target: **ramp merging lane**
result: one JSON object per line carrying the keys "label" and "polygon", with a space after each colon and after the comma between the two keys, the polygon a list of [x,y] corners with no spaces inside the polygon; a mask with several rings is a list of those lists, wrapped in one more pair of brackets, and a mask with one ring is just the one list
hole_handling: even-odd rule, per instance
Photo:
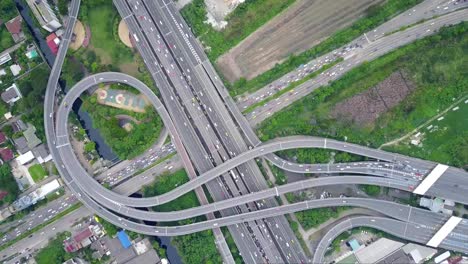
{"label": "ramp merging lane", "polygon": [[[147,212],[127,207],[116,201],[121,199],[130,206],[134,206],[131,201],[138,201],[143,200],[123,196],[118,197],[115,193],[102,187],[87,174],[77,160],[67,141],[68,137],[66,126],[70,109],[65,105],[70,105],[83,91],[101,82],[118,81],[134,86],[145,94],[152,91],[136,79],[121,73],[102,73],[97,75],[88,77],[79,83],[65,97],[57,114],[57,131],[59,131],[59,137],[63,146],[59,148],[59,152],[62,157],[64,167],[69,171],[78,172],[79,177],[75,177],[72,181],[77,184],[92,197],[107,208],[129,217],[146,220],[161,221],[172,221],[216,211],[236,205],[259,200],[277,195],[315,186],[325,185],[354,183],[361,184],[372,184],[408,190],[407,183],[402,180],[364,176],[342,176],[314,179],[288,184],[227,200],[182,211],[165,213],[157,212]],[[187,183],[166,194],[148,199],[153,199],[157,204],[170,201],[227,171],[245,160],[249,160],[267,153],[288,148],[296,148],[299,143],[302,147],[313,146],[339,146],[343,149],[357,153],[362,153],[366,148],[329,140],[325,143],[326,139],[307,137],[292,137],[287,140],[276,140],[244,153],[254,154],[243,158],[242,154]],[[199,231],[203,228],[208,228],[229,223],[214,219],[202,225],[181,228],[177,232]],[[255,214],[250,215],[242,214],[235,221],[246,221],[252,217],[262,218],[272,216],[272,210],[262,210]],[[157,98],[153,95],[148,94],[150,98],[154,99],[153,104],[164,120],[168,122],[167,127],[171,131],[170,119],[165,118],[167,114]],[[379,151],[371,155],[383,160],[392,161],[408,158]],[[298,204],[279,208],[291,210],[311,209],[311,201],[305,201],[302,205]],[[164,230],[154,229],[153,233],[173,234],[176,230],[162,228]],[[426,218],[433,219],[436,214],[425,210],[417,209],[429,214]],[[116,219],[128,229],[130,225],[121,218]],[[108,192],[113,197],[105,197]],[[341,200],[342,205],[347,200]],[[434,233],[438,227],[434,226]],[[396,211],[387,209],[384,211]],[[383,165],[378,162],[376,164]]]}
{"label": "ramp merging lane", "polygon": [[[148,198],[137,199],[119,195],[101,186],[88,175],[76,158],[70,145],[67,124],[70,107],[83,91],[103,82],[120,82],[129,84],[147,96],[160,115],[169,131],[178,151],[186,162],[190,162],[183,144],[165,107],[148,87],[133,77],[119,73],[103,73],[85,78],[67,93],[58,110],[56,126],[54,126],[54,109],[56,88],[80,4],[80,0],[73,0],[71,4],[70,17],[57,57],[52,69],[46,91],[44,115],[47,141],[50,150],[59,171],[64,180],[84,204],[112,223],[130,230],[150,235],[161,235],[170,236],[187,234],[204,230],[243,223],[248,221],[282,215],[286,213],[315,208],[335,206],[359,206],[378,211],[398,220],[384,219],[388,224],[398,230],[404,226],[406,231],[402,234],[388,228],[389,232],[417,242],[426,243],[435,235],[447,220],[446,216],[428,211],[399,204],[370,199],[352,198],[337,198],[308,201],[229,216],[186,225],[166,227],[162,226],[151,226],[137,223],[118,216],[111,211],[136,219],[164,221],[171,221],[214,212],[226,208],[275,196],[280,194],[321,185],[361,183],[373,184],[409,190],[416,181],[411,173],[396,171],[393,177],[384,178],[364,176],[341,176],[307,180],[260,191],[182,211],[165,213],[157,212],[145,212],[131,207],[148,207],[168,202],[198,187],[240,165],[260,156],[286,149],[301,148],[322,148],[333,149],[373,158],[387,162],[409,164],[421,170],[433,170],[435,163],[333,140],[311,137],[289,137],[268,142],[234,157],[185,184],[164,195]],[[442,247],[468,253],[466,242],[468,230],[466,220],[461,220],[452,229],[452,233],[437,243]],[[468,184],[460,184],[454,189],[452,181],[443,186],[451,188],[445,190],[441,188],[437,189],[445,197],[468,204],[463,195],[467,190]],[[386,177],[380,170],[370,171],[368,165],[356,166],[328,168],[327,172],[368,174]],[[463,172],[454,168],[448,168],[442,176],[451,175],[453,181],[457,181]],[[307,172],[322,171],[322,165],[312,166],[296,165]],[[421,229],[421,232],[407,232],[408,225],[414,226],[414,230]],[[383,164],[376,162],[376,169]],[[433,188],[428,187],[428,194]]]}

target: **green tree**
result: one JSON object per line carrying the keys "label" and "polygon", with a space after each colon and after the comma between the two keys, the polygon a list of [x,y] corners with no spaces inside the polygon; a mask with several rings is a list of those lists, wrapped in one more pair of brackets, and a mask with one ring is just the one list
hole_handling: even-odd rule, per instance
{"label": "green tree", "polygon": [[67,15],[68,13],[68,8],[69,0],[58,0],[58,5],[59,13],[63,16]]}
{"label": "green tree", "polygon": [[4,204],[4,203],[8,204],[14,201],[17,197],[19,193],[19,189],[15,180],[11,172],[11,168],[8,163],[4,163],[4,164],[0,166],[0,191],[6,192],[7,194],[4,198],[0,200],[0,205]]}

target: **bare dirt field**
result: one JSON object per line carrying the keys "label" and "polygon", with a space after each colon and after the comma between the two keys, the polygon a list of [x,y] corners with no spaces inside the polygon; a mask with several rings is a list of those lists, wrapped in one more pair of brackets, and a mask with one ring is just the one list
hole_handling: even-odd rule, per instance
{"label": "bare dirt field", "polygon": [[73,33],[75,36],[75,38],[73,42],[71,42],[69,47],[73,50],[78,50],[82,45],[84,41],[85,37],[85,29],[81,21],[77,20],[74,28]]}
{"label": "bare dirt field", "polygon": [[131,48],[133,48],[132,41],[131,43],[129,31],[127,25],[124,21],[125,20],[121,20],[118,27],[118,32],[120,40],[128,47]]}
{"label": "bare dirt field", "polygon": [[298,0],[293,5],[256,31],[238,45],[222,56],[218,59],[217,63],[225,77],[232,82],[242,77],[247,79],[251,79],[267,70],[272,68],[276,63],[280,63],[291,54],[296,54],[309,49],[336,31],[349,25],[364,14],[366,9],[372,5],[382,2],[384,0]]}
{"label": "bare dirt field", "polygon": [[410,82],[404,72],[398,71],[393,73],[382,82],[366,91],[356,95],[337,104],[331,112],[331,117],[351,121],[357,125],[366,125],[372,123],[381,115],[399,103],[415,89],[415,85]]}

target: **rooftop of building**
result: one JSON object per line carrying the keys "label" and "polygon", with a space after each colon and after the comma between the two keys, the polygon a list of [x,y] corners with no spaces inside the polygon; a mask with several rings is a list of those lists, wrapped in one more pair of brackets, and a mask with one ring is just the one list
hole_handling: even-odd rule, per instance
{"label": "rooftop of building", "polygon": [[12,34],[17,34],[21,33],[22,29],[22,19],[20,15],[18,15],[18,16],[5,23],[5,25],[8,31]]}

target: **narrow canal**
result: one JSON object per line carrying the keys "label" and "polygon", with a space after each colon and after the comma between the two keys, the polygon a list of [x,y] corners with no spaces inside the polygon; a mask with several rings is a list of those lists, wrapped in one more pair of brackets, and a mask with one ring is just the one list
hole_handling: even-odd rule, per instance
{"label": "narrow canal", "polygon": [[[99,130],[93,128],[91,119],[89,114],[81,109],[82,104],[81,100],[77,100],[73,106],[73,110],[77,115],[80,122],[83,127],[87,132],[89,138],[96,143],[96,148],[99,155],[103,158],[107,160],[114,161],[119,160],[117,156],[112,150],[105,142],[99,131]],[[40,29],[38,29],[34,23],[34,19],[32,16],[32,14],[24,1],[19,0],[15,0],[16,5],[22,16],[28,28],[32,34],[41,51],[50,67],[52,67],[55,60],[55,55],[51,51],[48,46],[45,40],[46,36],[43,35]],[[61,82],[60,85],[62,89],[66,89],[71,88],[66,86],[66,84]]]}

